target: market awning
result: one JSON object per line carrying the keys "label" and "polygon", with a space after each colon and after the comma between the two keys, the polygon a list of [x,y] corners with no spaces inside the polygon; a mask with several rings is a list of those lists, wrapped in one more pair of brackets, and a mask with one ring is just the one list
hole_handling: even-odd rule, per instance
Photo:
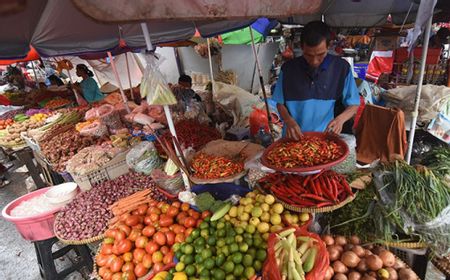
{"label": "market awning", "polygon": [[35,49],[31,47],[30,51],[28,53],[24,58],[15,59],[7,60],[9,59],[4,60],[0,60],[0,65],[8,65],[21,62],[24,62],[36,60],[40,58],[39,54],[37,53]]}

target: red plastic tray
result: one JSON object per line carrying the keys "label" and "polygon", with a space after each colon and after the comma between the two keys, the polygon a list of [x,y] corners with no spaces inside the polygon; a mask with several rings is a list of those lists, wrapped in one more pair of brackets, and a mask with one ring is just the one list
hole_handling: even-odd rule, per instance
{"label": "red plastic tray", "polygon": [[329,133],[317,132],[304,132],[303,135],[306,136],[318,137],[324,139],[332,140],[336,142],[340,146],[344,149],[344,154],[339,158],[331,162],[324,164],[308,167],[286,168],[281,168],[271,165],[267,158],[268,153],[275,148],[281,143],[294,141],[291,139],[283,138],[275,142],[268,147],[263,154],[261,158],[261,163],[265,166],[271,169],[282,172],[297,172],[302,173],[322,170],[325,169],[329,169],[339,163],[345,160],[349,154],[349,150],[348,146],[338,135],[334,135]]}

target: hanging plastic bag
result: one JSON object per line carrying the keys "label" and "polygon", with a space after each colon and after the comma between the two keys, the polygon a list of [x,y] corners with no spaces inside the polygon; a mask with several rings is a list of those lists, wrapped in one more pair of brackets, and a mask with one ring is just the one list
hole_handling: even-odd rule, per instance
{"label": "hanging plastic bag", "polygon": [[166,81],[161,73],[159,69],[159,65],[161,64],[162,60],[153,55],[146,56],[146,59],[147,64],[144,73],[140,88],[141,96],[142,98],[146,98],[148,105],[173,105],[177,103],[177,101],[174,95],[170,89]]}
{"label": "hanging plastic bag", "polygon": [[162,165],[163,162],[160,157],[153,143],[145,141],[140,143],[134,147],[127,153],[126,158],[127,165],[131,168],[137,172],[145,174],[150,175],[152,171]]}
{"label": "hanging plastic bag", "polygon": [[267,112],[265,110],[257,108],[253,105],[253,110],[250,114],[249,118],[250,130],[251,135],[254,136],[256,135],[261,127],[264,128],[265,132],[270,132],[268,122]]}

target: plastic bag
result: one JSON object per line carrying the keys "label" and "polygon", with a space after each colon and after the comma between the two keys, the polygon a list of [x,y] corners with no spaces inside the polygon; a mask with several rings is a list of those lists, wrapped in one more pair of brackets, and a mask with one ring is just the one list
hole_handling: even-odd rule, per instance
{"label": "plastic bag", "polygon": [[180,191],[184,190],[184,184],[181,172],[179,172],[174,175],[170,176],[168,175],[163,171],[159,169],[155,169],[151,172],[151,176],[154,182],[161,188],[170,193],[174,195],[179,193]]}
{"label": "plastic bag", "polygon": [[257,108],[253,105],[253,110],[250,114],[249,118],[250,130],[251,135],[254,136],[258,133],[259,129],[262,127],[264,128],[265,132],[270,132],[268,124],[268,117],[266,111],[262,109]]}
{"label": "plastic bag", "polygon": [[158,60],[156,56],[146,56],[147,65],[146,66],[140,88],[141,97],[146,98],[148,105],[172,105],[177,104],[177,101],[160,71],[159,66],[162,60]]}
{"label": "plastic bag", "polygon": [[347,158],[342,162],[333,167],[332,166],[332,170],[337,171],[335,172],[346,174],[355,171],[356,167],[357,160],[356,155],[356,139],[354,135],[348,134],[340,134],[340,138],[345,141],[349,149],[349,154]]}
{"label": "plastic bag", "polygon": [[[326,271],[329,265],[329,255],[325,245],[321,239],[319,235],[309,232],[304,228],[293,227],[296,228],[295,236],[306,236],[311,237],[318,240],[317,245],[319,246],[318,251],[315,262],[314,268],[310,272],[306,274],[306,280],[316,280],[325,278]],[[276,236],[276,233],[271,233],[268,240],[267,254],[267,258],[264,264],[263,271],[262,270],[263,279],[278,280],[282,280],[281,274],[278,268],[277,262],[275,256],[275,251],[274,247],[278,239]],[[287,230],[284,228],[282,231]]]}
{"label": "plastic bag", "polygon": [[100,137],[104,136],[108,134],[108,130],[106,126],[101,121],[97,120],[95,121],[94,121],[90,124],[83,126],[79,131],[81,135],[85,136],[89,136]]}
{"label": "plastic bag", "polygon": [[152,171],[160,166],[163,162],[159,156],[157,151],[152,142],[145,141],[140,143],[134,147],[127,153],[126,158],[127,165],[131,168],[137,172],[145,174],[150,175]]}

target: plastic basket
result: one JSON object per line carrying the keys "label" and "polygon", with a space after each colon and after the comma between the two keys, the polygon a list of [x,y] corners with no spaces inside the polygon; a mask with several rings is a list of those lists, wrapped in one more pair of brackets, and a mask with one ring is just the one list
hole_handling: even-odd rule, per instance
{"label": "plastic basket", "polygon": [[24,239],[31,241],[39,241],[48,239],[54,237],[55,235],[53,228],[56,213],[63,207],[58,207],[50,211],[33,216],[29,217],[15,217],[10,215],[12,210],[24,201],[26,201],[43,194],[48,191],[52,187],[47,187],[27,194],[16,199],[11,202],[4,208],[2,212],[2,216],[7,220],[15,224],[16,228]]}
{"label": "plastic basket", "polygon": [[391,252],[395,254],[395,255],[409,266],[414,269],[414,265],[416,257],[416,256],[420,255],[421,256],[426,254],[427,250],[428,249],[411,249],[395,247],[388,247]]}
{"label": "plastic basket", "polygon": [[70,173],[75,183],[77,183],[81,190],[84,191],[90,190],[94,185],[102,182],[114,179],[129,172],[129,168],[126,162],[126,151],[118,155],[110,161],[103,166],[103,167],[83,175],[78,175],[74,173]]}

